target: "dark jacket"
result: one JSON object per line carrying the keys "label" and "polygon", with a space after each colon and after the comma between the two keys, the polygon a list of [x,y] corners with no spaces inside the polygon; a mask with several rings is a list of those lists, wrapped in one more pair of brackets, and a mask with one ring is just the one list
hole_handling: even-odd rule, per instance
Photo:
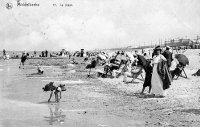
{"label": "dark jacket", "polygon": [[172,80],[172,77],[167,66],[166,62],[164,61],[160,61],[162,62],[158,63],[157,70],[160,77],[163,82],[163,88],[164,90],[169,88],[171,84]]}
{"label": "dark jacket", "polygon": [[167,64],[169,68],[171,65],[171,63],[173,59],[172,58],[172,54],[169,50],[165,50],[163,54],[163,55],[167,60]]}
{"label": "dark jacket", "polygon": [[151,62],[147,62],[147,63],[144,69],[145,71],[145,80],[143,86],[144,87],[151,86],[151,81],[153,68],[150,63]]}

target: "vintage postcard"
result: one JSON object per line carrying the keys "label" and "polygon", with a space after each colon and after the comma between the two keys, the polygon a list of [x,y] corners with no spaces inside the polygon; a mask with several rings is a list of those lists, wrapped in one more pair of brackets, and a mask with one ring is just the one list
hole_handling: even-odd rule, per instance
{"label": "vintage postcard", "polygon": [[0,0],[0,127],[116,127],[177,127],[181,126],[194,127],[200,126],[200,48],[200,0]]}

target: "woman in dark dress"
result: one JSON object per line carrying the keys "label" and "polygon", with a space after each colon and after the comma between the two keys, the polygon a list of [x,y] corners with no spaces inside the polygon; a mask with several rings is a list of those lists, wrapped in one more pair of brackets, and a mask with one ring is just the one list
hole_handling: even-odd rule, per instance
{"label": "woman in dark dress", "polygon": [[144,67],[146,75],[145,76],[145,80],[143,86],[142,93],[141,91],[142,95],[146,87],[149,87],[149,94],[151,90],[151,81],[152,73],[152,69],[153,69],[150,63],[151,63],[151,61],[147,61],[147,63],[145,67]]}

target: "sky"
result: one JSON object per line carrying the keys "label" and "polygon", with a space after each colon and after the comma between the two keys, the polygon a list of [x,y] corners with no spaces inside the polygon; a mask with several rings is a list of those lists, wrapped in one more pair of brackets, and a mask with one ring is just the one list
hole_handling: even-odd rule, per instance
{"label": "sky", "polygon": [[[17,0],[0,0],[0,50],[6,49],[7,50],[15,50],[19,51],[26,50],[59,50],[63,49],[72,50],[79,50],[83,48],[87,50],[95,49],[114,48],[131,46],[134,47],[142,45],[158,44],[159,40],[167,40],[173,38],[191,37],[194,38],[198,35],[200,35],[200,0],[21,0],[21,3],[27,2],[28,3],[37,3],[41,5],[38,7],[21,7],[17,6]],[[8,10],[5,6],[8,2],[13,4],[13,8]],[[72,4],[72,7],[65,7],[59,6],[61,4]],[[53,6],[55,3],[57,6]]]}

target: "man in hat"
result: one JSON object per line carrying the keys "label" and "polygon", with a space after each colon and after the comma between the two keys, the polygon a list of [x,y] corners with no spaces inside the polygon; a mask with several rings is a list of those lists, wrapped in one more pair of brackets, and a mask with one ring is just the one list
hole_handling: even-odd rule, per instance
{"label": "man in hat", "polygon": [[169,69],[171,67],[171,63],[173,59],[172,58],[172,53],[168,50],[170,50],[170,47],[168,46],[166,46],[166,49],[162,55],[167,59],[167,64]]}

